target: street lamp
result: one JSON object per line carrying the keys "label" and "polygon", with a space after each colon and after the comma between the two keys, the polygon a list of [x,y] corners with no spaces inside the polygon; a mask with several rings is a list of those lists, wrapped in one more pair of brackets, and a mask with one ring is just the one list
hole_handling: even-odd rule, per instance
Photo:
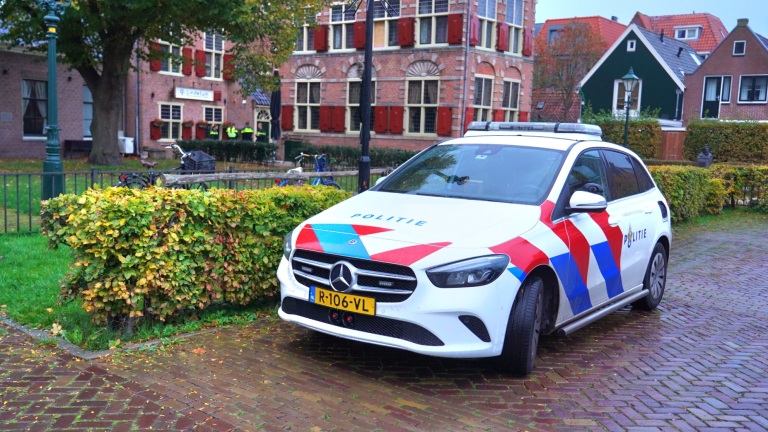
{"label": "street lamp", "polygon": [[622,77],[622,81],[624,86],[625,92],[625,108],[626,114],[625,118],[624,139],[624,147],[628,146],[629,115],[631,101],[631,97],[632,93],[640,78],[634,74],[632,66],[626,75]]}
{"label": "street lamp", "polygon": [[40,10],[46,12],[44,19],[47,28],[48,50],[48,76],[47,97],[48,101],[46,133],[47,137],[46,148],[46,156],[43,167],[42,196],[43,200],[55,197],[63,192],[63,169],[60,154],[57,96],[57,72],[56,53],[57,27],[65,8],[69,6],[71,0],[58,1],[52,0],[37,0]]}

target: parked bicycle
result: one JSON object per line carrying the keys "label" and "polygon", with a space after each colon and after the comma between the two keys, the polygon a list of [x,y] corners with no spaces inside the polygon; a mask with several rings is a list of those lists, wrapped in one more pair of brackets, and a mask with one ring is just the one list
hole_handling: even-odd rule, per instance
{"label": "parked bicycle", "polygon": [[[300,153],[295,159],[296,163],[296,167],[286,171],[290,174],[299,174],[303,173],[303,168],[302,164],[305,158],[313,158],[314,168],[314,172],[329,172],[328,157],[324,154],[308,154]],[[334,181],[333,177],[316,177],[311,179],[310,184],[314,186],[320,185],[327,186],[331,186],[341,190],[340,185]],[[301,186],[304,182],[301,180],[285,179],[279,180],[279,179],[275,182],[280,186],[284,186],[296,184]]]}
{"label": "parked bicycle", "polygon": [[[120,179],[116,186],[139,189],[143,189],[157,184],[157,180],[164,174],[178,171],[182,174],[188,174],[206,172],[213,172],[215,169],[215,159],[209,155],[201,151],[194,151],[186,152],[177,144],[175,143],[164,147],[172,149],[180,154],[180,166],[167,171],[155,171],[154,168],[158,163],[141,159],[141,164],[150,171],[144,172],[140,172],[124,173],[120,175]],[[203,182],[178,186],[179,188],[192,189],[198,189],[207,190],[207,184]]]}

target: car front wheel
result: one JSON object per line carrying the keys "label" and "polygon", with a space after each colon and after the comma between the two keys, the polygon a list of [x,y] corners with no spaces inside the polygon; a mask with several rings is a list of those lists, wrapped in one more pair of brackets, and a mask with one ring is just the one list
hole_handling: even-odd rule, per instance
{"label": "car front wheel", "polygon": [[526,280],[519,292],[511,311],[502,352],[498,360],[500,367],[516,375],[527,375],[533,369],[542,325],[543,313],[543,281],[537,276]]}

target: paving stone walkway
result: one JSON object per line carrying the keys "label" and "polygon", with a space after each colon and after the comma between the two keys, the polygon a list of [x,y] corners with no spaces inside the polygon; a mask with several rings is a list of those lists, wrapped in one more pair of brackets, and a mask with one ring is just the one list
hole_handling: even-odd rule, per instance
{"label": "paving stone walkway", "polygon": [[245,327],[222,329],[194,336],[179,343],[82,361],[60,349],[41,348],[36,340],[8,326],[0,327],[0,430],[115,430],[274,431],[379,430],[388,431],[545,430],[586,431],[768,431],[768,246],[766,225],[737,225],[722,231],[693,230],[674,242],[665,297],[659,309],[648,313],[623,309],[565,338],[544,337],[536,367],[530,377],[516,378],[495,372],[491,361],[438,359],[333,338],[278,322],[263,321]]}

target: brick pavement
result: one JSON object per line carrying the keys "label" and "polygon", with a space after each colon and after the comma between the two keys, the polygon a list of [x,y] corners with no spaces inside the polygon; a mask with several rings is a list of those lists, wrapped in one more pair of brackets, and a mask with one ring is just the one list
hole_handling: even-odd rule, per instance
{"label": "brick pavement", "polygon": [[12,328],[0,328],[0,430],[256,430],[363,430],[410,431],[507,430],[768,431],[768,281],[766,225],[734,227],[725,232],[694,231],[674,244],[666,295],[658,311],[642,312],[623,309],[566,338],[544,337],[534,372],[525,379],[498,374],[490,361],[439,359],[337,339],[277,322],[264,322],[197,335],[178,344],[84,361],[58,350],[39,347],[34,340]]}

